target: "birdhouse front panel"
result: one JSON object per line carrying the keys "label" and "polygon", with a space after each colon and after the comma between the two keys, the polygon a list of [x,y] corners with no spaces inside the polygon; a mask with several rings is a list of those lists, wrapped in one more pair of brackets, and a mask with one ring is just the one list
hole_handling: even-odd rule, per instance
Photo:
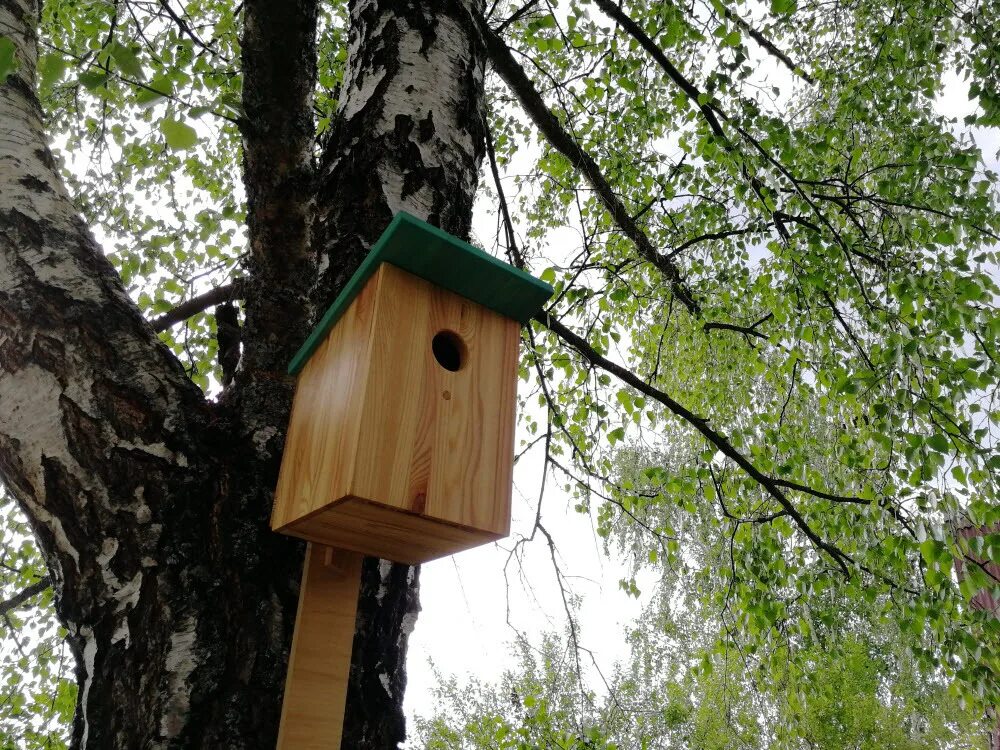
{"label": "birdhouse front panel", "polygon": [[513,453],[519,323],[386,263],[378,271],[378,287],[372,331],[372,351],[359,447],[355,460],[351,493],[434,519],[502,536],[508,534]]}
{"label": "birdhouse front panel", "polygon": [[520,325],[538,310],[553,290],[547,285],[428,224],[400,212],[295,357],[289,370],[299,378],[272,515],[272,529],[315,542],[406,563],[419,563],[503,537],[509,532],[518,352]]}

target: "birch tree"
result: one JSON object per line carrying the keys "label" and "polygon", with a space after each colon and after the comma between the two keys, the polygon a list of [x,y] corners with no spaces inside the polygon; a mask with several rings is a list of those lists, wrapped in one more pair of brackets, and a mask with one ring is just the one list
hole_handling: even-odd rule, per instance
{"label": "birch tree", "polygon": [[[26,512],[48,565],[61,621],[77,661],[78,699],[72,743],[80,747],[273,747],[302,559],[301,544],[270,533],[267,524],[294,383],[284,370],[318,309],[347,278],[396,210],[404,209],[467,236],[483,141],[483,50],[446,11],[374,2],[352,6],[343,89],[335,130],[317,155],[314,103],[318,11],[315,3],[247,3],[240,9],[239,34],[213,42],[243,77],[229,139],[240,137],[248,245],[240,260],[243,317],[240,366],[220,398],[209,400],[154,331],[81,218],[50,150],[36,90],[41,6],[30,0],[12,0],[0,6],[0,27],[14,49],[14,68],[0,89],[3,313],[0,451],[4,480]],[[365,571],[344,743],[352,747],[392,747],[404,736],[400,709],[407,630],[401,624],[416,611],[417,570],[370,561]],[[61,6],[76,34],[74,10],[98,14],[113,43],[126,47],[141,38],[141,25],[115,31],[128,14],[148,9],[94,5],[84,9]],[[129,77],[120,52],[80,63],[106,89],[112,76]],[[160,146],[182,148],[193,131],[175,115],[164,120]],[[199,33],[179,19],[165,33],[175,40]]]}
{"label": "birch tree", "polygon": [[[525,446],[547,454],[534,523],[514,544],[550,545],[556,580],[569,587],[551,538],[544,486],[564,484],[603,534],[624,530],[642,564],[683,567],[687,558],[667,505],[713,530],[728,556],[714,604],[728,614],[716,643],[773,651],[813,631],[824,593],[876,608],[909,638],[920,663],[943,672],[970,701],[997,702],[996,629],[966,602],[995,585],[985,565],[971,567],[959,584],[953,561],[1000,556],[994,535],[960,538],[956,526],[996,524],[997,424],[996,180],[974,138],[989,138],[998,122],[996,2],[965,2],[586,2],[286,1],[0,0],[0,475],[31,526],[76,667],[77,699],[70,740],[75,747],[272,747],[302,561],[302,545],[269,532],[267,523],[294,383],[284,372],[290,357],[397,210],[404,210],[483,245],[556,284],[556,297],[523,335],[523,398],[541,404],[541,418],[525,409]],[[418,570],[369,559],[365,567],[352,666],[344,747],[390,748],[402,740],[406,641],[417,612]],[[682,458],[643,466],[641,476],[618,474],[621,448],[632,444]],[[482,163],[497,238],[469,237]],[[936,102],[958,84],[973,98],[966,122],[941,114]],[[33,599],[24,589],[11,593],[14,609]]]}

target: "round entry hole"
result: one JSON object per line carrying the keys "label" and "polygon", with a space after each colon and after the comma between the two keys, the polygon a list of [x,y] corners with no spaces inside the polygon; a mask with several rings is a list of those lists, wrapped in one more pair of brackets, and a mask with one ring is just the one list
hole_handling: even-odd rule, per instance
{"label": "round entry hole", "polygon": [[432,338],[432,351],[437,362],[445,369],[453,372],[457,371],[463,366],[465,358],[465,347],[460,337],[450,331],[441,331]]}

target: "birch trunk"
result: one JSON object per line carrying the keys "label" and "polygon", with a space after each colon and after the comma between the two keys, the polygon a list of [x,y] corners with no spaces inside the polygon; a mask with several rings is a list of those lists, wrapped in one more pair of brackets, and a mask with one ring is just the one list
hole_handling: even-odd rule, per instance
{"label": "birch trunk", "polygon": [[[337,130],[317,172],[314,168],[311,99],[315,69],[316,3],[248,1],[244,13],[245,174],[250,236],[243,362],[234,382],[217,402],[207,401],[143,319],[75,210],[48,149],[35,88],[39,0],[0,0],[0,26],[17,47],[18,70],[0,89],[0,475],[30,519],[52,574],[59,613],[78,663],[79,696],[72,743],[79,748],[273,748],[302,561],[302,545],[268,531],[268,517],[294,383],[283,374],[288,358],[395,212],[401,209],[467,236],[483,140],[483,53],[445,10],[426,10],[419,2],[352,2],[349,65]],[[406,641],[417,612],[417,570],[370,559],[366,564],[356,640],[344,748],[392,748],[402,739]]]}

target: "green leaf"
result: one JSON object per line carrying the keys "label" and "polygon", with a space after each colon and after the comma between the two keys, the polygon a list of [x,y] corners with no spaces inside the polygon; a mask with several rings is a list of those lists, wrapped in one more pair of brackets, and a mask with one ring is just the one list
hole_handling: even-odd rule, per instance
{"label": "green leaf", "polygon": [[771,12],[775,14],[787,14],[795,12],[797,9],[797,0],[771,0]]}
{"label": "green leaf", "polygon": [[938,558],[943,548],[940,542],[938,542],[932,539],[928,539],[920,544],[920,552],[926,562],[931,566]]}
{"label": "green leaf", "polygon": [[135,100],[141,107],[146,108],[167,97],[167,94],[157,90],[153,90],[149,88],[141,88],[136,93]]}
{"label": "green leaf", "polygon": [[17,62],[15,56],[15,47],[12,40],[4,36],[0,36],[0,84],[6,82],[7,77],[17,70]]}
{"label": "green leaf", "polygon": [[50,91],[56,83],[61,80],[67,67],[67,62],[65,57],[61,53],[55,52],[43,55],[40,59],[38,64],[39,78],[39,86],[42,91]]}
{"label": "green leaf", "polygon": [[934,237],[934,243],[941,245],[954,245],[956,241],[956,237],[953,231],[945,229],[936,233]]}
{"label": "green leaf", "polygon": [[162,121],[160,127],[165,137],[166,142],[169,147],[174,150],[184,150],[192,147],[198,142],[198,137],[195,129],[185,123],[181,122],[177,120],[168,118]]}
{"label": "green leaf", "polygon": [[87,89],[93,91],[105,84],[108,79],[108,74],[102,70],[94,68],[82,72],[79,76],[79,82]]}
{"label": "green leaf", "polygon": [[944,453],[948,452],[951,445],[947,437],[940,433],[934,433],[928,440],[928,445],[937,452]]}
{"label": "green leaf", "polygon": [[142,80],[144,76],[143,69],[138,56],[136,50],[117,43],[114,43],[111,49],[111,55],[124,75],[134,80]]}
{"label": "green leaf", "polygon": [[168,76],[157,76],[147,84],[148,87],[137,88],[135,95],[136,102],[142,107],[149,107],[165,98],[173,97],[174,91],[173,81]]}

